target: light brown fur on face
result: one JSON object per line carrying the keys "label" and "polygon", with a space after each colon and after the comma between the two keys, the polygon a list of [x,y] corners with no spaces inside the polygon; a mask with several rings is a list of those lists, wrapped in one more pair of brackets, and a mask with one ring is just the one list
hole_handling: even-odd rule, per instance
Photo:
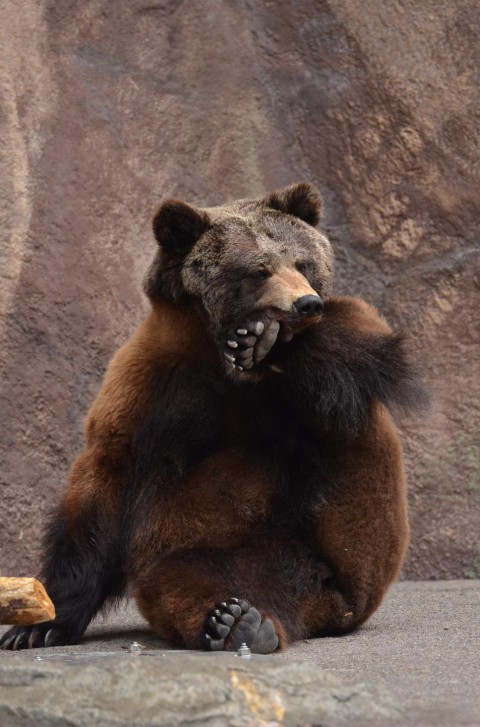
{"label": "light brown fur on face", "polygon": [[[312,225],[292,213],[284,214],[278,209],[268,207],[265,200],[259,201],[240,200],[229,205],[208,208],[201,212],[207,215],[211,225],[187,253],[181,273],[183,286],[187,292],[200,300],[207,313],[212,329],[220,333],[233,319],[239,323],[263,309],[277,310],[283,313],[291,312],[293,303],[303,295],[316,294],[323,298],[330,293],[333,271],[332,251],[328,238]],[[255,286],[255,272],[263,266],[270,274],[269,279]],[[308,278],[300,273],[295,266],[299,262],[308,266]],[[313,209],[312,218],[317,215]]]}
{"label": "light brown fur on face", "polygon": [[267,279],[262,288],[262,292],[256,307],[261,310],[267,308],[274,308],[288,313],[292,310],[294,303],[301,297],[305,295],[317,295],[316,291],[312,288],[304,276],[296,270],[283,266]]}

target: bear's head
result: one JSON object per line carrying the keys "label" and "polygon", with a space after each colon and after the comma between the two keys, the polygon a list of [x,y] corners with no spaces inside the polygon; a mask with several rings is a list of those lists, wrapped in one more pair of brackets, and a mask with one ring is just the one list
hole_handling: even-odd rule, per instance
{"label": "bear's head", "polygon": [[224,332],[249,320],[278,320],[286,332],[293,333],[318,321],[323,307],[323,299],[329,294],[333,275],[332,251],[329,241],[316,227],[320,220],[323,201],[318,190],[309,183],[298,183],[258,200],[238,200],[223,206],[201,209],[175,199],[166,199],[153,219],[153,229],[159,248],[145,279],[145,291],[153,302],[167,299],[180,305],[189,302],[198,305],[207,316],[212,336],[220,345]]}

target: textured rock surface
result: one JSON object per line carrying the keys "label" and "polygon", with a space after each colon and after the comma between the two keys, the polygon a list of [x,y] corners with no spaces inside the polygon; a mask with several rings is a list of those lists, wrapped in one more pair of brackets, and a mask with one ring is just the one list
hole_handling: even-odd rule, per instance
{"label": "textured rock surface", "polygon": [[385,722],[400,717],[402,712],[395,699],[383,688],[362,684],[344,685],[335,677],[322,672],[315,665],[280,661],[270,657],[257,657],[247,662],[226,654],[159,653],[149,652],[142,654],[88,655],[67,660],[48,658],[41,663],[14,657],[0,664],[0,722],[6,727],[22,727],[39,724],[74,727],[141,726],[175,727],[185,725],[196,727],[253,727],[273,725],[297,727],[319,721],[323,724],[358,724],[366,721]]}
{"label": "textured rock surface", "polygon": [[73,4],[66,0],[3,0],[0,33],[0,179],[2,184],[0,255],[0,472],[2,492],[0,571],[7,576],[34,573],[41,521],[63,486],[70,461],[81,445],[81,423],[110,356],[145,313],[139,282],[152,252],[150,217],[160,198],[172,193],[203,204],[253,194],[305,177],[323,188],[329,212],[325,224],[337,246],[337,291],[360,294],[377,304],[393,323],[410,330],[436,397],[433,413],[420,422],[403,421],[411,489],[413,544],[405,573],[410,577],[470,576],[480,572],[480,441],[479,208],[480,8],[474,0],[402,0],[327,1],[240,3],[212,0],[198,4],[175,0],[89,0]]}
{"label": "textured rock surface", "polygon": [[[382,709],[386,703],[382,700],[388,691],[403,708],[397,727],[479,727],[480,703],[480,686],[478,625],[480,612],[480,581],[403,582],[395,585],[380,608],[368,624],[355,633],[339,638],[310,639],[296,643],[285,651],[276,654],[263,663],[301,661],[316,669],[314,682],[331,705],[329,693],[325,693],[325,673],[349,685],[362,683],[375,684],[384,688],[379,691]],[[38,666],[36,657],[70,660],[87,664],[103,652],[124,654],[134,640],[161,659],[170,646],[155,636],[132,603],[111,612],[107,618],[97,617],[89,628],[84,640],[79,645],[15,652],[0,652],[0,665],[4,667],[3,675],[10,670],[16,670],[22,661]],[[302,692],[296,687],[293,691],[284,690],[291,707]],[[209,674],[210,655],[203,654],[202,671]],[[274,680],[271,685],[275,690],[280,685]],[[22,696],[17,693],[11,697],[17,700]],[[315,719],[312,724],[320,725],[320,719]],[[303,672],[302,679],[313,672]],[[1,727],[9,727],[2,721],[0,716]],[[294,672],[290,672],[297,680],[298,672]],[[322,719],[324,727],[330,723]]]}

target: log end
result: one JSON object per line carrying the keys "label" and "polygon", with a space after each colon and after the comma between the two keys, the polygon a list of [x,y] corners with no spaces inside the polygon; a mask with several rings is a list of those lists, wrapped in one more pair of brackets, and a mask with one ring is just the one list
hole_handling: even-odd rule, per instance
{"label": "log end", "polygon": [[51,620],[55,617],[55,608],[43,586],[36,578],[10,578],[0,577],[0,624],[21,625],[29,625]]}

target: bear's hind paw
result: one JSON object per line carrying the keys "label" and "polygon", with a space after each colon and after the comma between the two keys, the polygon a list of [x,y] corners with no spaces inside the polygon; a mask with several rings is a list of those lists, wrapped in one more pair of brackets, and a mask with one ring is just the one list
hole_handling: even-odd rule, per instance
{"label": "bear's hind paw", "polygon": [[241,599],[231,598],[228,602],[224,602],[216,606],[208,615],[203,636],[203,642],[206,650],[218,651],[222,650],[237,651],[244,642],[253,653],[266,654],[275,651],[279,643],[273,622],[268,618],[263,618],[260,612],[246,601]]}

